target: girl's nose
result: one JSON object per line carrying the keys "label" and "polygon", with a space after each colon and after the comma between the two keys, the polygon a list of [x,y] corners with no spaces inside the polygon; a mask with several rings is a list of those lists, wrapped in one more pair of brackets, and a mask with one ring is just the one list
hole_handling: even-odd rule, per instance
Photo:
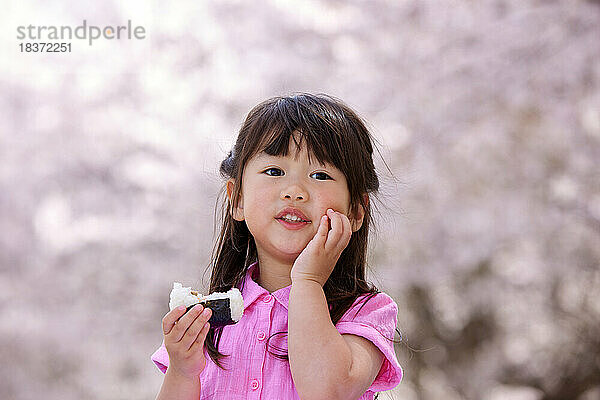
{"label": "girl's nose", "polygon": [[285,199],[302,200],[306,200],[308,196],[307,195],[306,191],[303,190],[297,186],[292,186],[282,191],[282,198]]}
{"label": "girl's nose", "polygon": [[[296,198],[294,199],[299,200],[303,200],[303,196],[302,195],[298,195],[294,197]],[[287,195],[285,195],[286,200],[287,199],[290,199],[295,196]]]}

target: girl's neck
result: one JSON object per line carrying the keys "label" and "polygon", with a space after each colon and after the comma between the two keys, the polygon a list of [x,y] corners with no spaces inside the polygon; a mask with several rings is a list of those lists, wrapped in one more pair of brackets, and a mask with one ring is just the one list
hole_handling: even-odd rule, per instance
{"label": "girl's neck", "polygon": [[259,275],[257,283],[270,293],[274,292],[291,284],[291,276],[290,274],[292,266],[287,264],[282,264],[274,262],[258,262]]}

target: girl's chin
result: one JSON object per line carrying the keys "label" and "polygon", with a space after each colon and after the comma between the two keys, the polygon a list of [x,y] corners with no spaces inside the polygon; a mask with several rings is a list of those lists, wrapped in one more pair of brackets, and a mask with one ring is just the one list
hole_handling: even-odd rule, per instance
{"label": "girl's chin", "polygon": [[303,251],[305,247],[303,248],[279,248],[278,250],[280,254],[291,257],[293,256],[297,256]]}
{"label": "girl's chin", "polygon": [[291,245],[287,244],[283,246],[279,246],[277,247],[277,251],[282,255],[288,257],[296,257],[305,249],[308,242],[307,243],[295,245]]}

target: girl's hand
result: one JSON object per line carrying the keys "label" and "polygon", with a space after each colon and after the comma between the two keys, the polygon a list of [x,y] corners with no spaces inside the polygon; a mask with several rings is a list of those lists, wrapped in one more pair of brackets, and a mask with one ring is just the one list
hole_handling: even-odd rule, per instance
{"label": "girl's hand", "polygon": [[206,361],[203,350],[204,342],[210,327],[207,321],[211,318],[212,311],[209,307],[203,310],[203,305],[198,304],[191,309],[186,314],[184,306],[175,308],[165,315],[162,322],[165,346],[169,356],[169,365],[168,369],[173,373],[188,378],[196,378],[204,369],[206,365]]}
{"label": "girl's hand", "polygon": [[[295,261],[291,271],[291,278],[292,282],[300,280],[310,280],[318,282],[322,287],[331,274],[342,252],[349,243],[352,232],[350,222],[347,216],[341,213],[328,209],[326,214],[321,218],[317,232],[311,241],[307,244],[306,248],[302,251]],[[328,218],[331,222],[331,230],[328,230]]]}

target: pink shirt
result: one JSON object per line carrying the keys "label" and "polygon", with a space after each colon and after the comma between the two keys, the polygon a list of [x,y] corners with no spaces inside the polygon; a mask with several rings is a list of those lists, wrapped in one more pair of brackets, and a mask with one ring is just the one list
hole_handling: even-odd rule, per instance
{"label": "pink shirt", "polygon": [[[271,334],[288,330],[288,302],[291,285],[270,293],[255,282],[258,271],[256,262],[249,267],[242,292],[245,308],[241,320],[236,324],[224,327],[219,345],[219,352],[232,355],[220,360],[227,370],[220,369],[205,352],[207,361],[205,369],[200,373],[201,389],[200,400],[219,399],[265,399],[296,400],[300,399],[293,382],[289,362],[276,358],[266,351],[266,340]],[[382,337],[393,338],[397,322],[397,306],[393,299],[384,293],[379,293],[368,301],[356,316],[354,315],[363,303],[359,304],[360,296],[335,326],[341,334],[354,334],[368,339],[378,347],[385,357],[383,364],[376,379],[365,393],[361,396],[360,400],[373,399],[374,392],[390,390],[399,384],[403,373],[395,354],[393,342]],[[169,364],[168,354],[163,343],[150,358],[164,374]],[[272,337],[269,342],[269,351],[281,354],[287,353],[287,335],[281,334]]]}

